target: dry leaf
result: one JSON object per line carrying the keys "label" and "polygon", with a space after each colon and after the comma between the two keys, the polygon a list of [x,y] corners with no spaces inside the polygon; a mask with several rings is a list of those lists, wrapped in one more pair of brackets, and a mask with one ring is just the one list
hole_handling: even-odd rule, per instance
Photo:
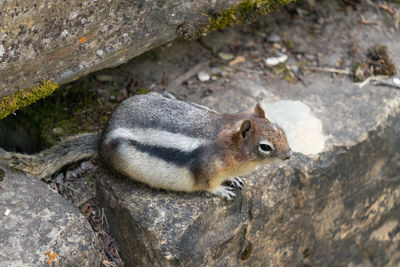
{"label": "dry leaf", "polygon": [[232,66],[239,63],[245,62],[245,58],[242,56],[238,56],[227,64],[230,66]]}
{"label": "dry leaf", "polygon": [[391,14],[393,15],[394,13],[393,9],[392,9],[386,5],[382,4],[378,5],[381,6],[379,7],[387,11]]}

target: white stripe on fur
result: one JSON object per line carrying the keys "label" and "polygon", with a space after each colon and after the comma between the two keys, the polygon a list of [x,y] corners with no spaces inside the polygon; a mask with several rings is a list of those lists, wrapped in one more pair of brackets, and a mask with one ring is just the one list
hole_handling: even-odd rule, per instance
{"label": "white stripe on fur", "polygon": [[155,157],[153,157],[146,153],[139,151],[132,146],[122,145],[118,148],[117,155],[118,160],[115,161],[120,171],[126,174],[135,180],[137,180],[156,188],[170,189],[176,191],[195,191],[195,181],[189,169],[184,167],[179,167],[173,164],[164,161]]}
{"label": "white stripe on fur", "polygon": [[107,143],[115,139],[124,138],[136,141],[142,144],[158,146],[168,148],[173,148],[181,150],[181,151],[190,152],[197,148],[206,142],[204,139],[188,137],[189,136],[184,135],[156,129],[138,129],[118,128],[108,133],[105,142]]}

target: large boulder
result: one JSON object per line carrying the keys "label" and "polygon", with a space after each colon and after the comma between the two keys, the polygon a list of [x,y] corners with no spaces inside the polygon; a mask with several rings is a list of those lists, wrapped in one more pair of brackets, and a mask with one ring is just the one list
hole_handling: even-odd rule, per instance
{"label": "large boulder", "polygon": [[[337,77],[334,82],[327,76],[315,74],[306,77],[307,89],[302,85],[282,88],[278,82],[266,88],[251,81],[241,80],[232,81],[233,86],[228,89],[221,89],[211,97],[206,97],[203,102],[214,108],[235,111],[240,105],[250,109],[257,102],[261,102],[267,110],[267,114],[284,127],[295,155],[290,161],[270,166],[261,166],[245,178],[247,186],[239,193],[239,197],[230,202],[205,193],[188,194],[158,191],[102,173],[98,173],[99,202],[105,207],[112,226],[112,232],[119,242],[123,259],[130,264],[152,266],[184,266],[192,264],[199,266],[237,266],[240,262],[244,266],[295,266],[299,264],[323,265],[330,266],[343,263],[364,266],[394,266],[400,263],[398,248],[400,244],[400,175],[400,94],[392,89],[371,86],[362,90],[345,79]],[[311,89],[316,97],[309,98]]]}
{"label": "large boulder", "polygon": [[214,29],[237,23],[239,19],[244,22],[251,21],[256,14],[264,14],[279,3],[285,3],[291,0],[274,0],[252,1],[228,0],[219,1],[201,0],[196,1],[180,0],[158,1],[98,1],[94,0],[80,1],[49,1],[45,2],[38,0],[21,2],[13,0],[2,2],[0,6],[0,81],[0,118],[49,94],[60,84],[70,81],[94,71],[119,65],[148,50],[166,43],[182,35],[191,38]]}
{"label": "large boulder", "polygon": [[62,266],[100,266],[101,256],[101,248],[96,236],[85,217],[74,207],[70,203],[48,187],[45,183],[35,178],[31,178],[19,172],[0,166],[0,238],[0,266],[48,266],[52,263]]}
{"label": "large boulder", "polygon": [[[290,84],[283,80],[270,78],[271,73],[251,71],[258,66],[250,62],[239,72],[233,72],[228,78],[212,81],[207,84],[191,80],[189,90],[200,91],[205,87],[211,90],[205,97],[188,96],[190,100],[224,112],[235,112],[253,108],[258,101],[265,107],[267,115],[279,123],[286,131],[294,156],[289,161],[260,167],[245,178],[246,186],[231,203],[206,193],[189,194],[158,191],[102,173],[98,174],[99,201],[106,209],[111,221],[111,230],[120,243],[122,257],[128,263],[145,265],[170,266],[267,266],[398,266],[400,262],[400,218],[400,92],[393,87],[371,82],[363,87],[353,82],[349,77],[320,72],[301,75],[301,82]],[[354,58],[348,58],[348,48],[357,45],[364,54],[373,44],[387,45],[393,62],[400,62],[400,36],[384,26],[373,28],[353,28],[351,18],[370,15],[372,11],[359,12],[344,22],[340,13],[323,11],[326,16],[325,35],[316,40],[307,35],[308,28],[299,23],[295,25],[270,22],[268,30],[290,35],[303,55],[315,54],[323,66],[330,67],[340,61],[350,67]],[[238,43],[240,33],[230,32],[221,37],[202,41],[210,46],[229,38]],[[163,64],[161,59],[155,66],[173,68],[169,62]],[[286,65],[296,64],[296,58],[291,54]],[[244,39],[256,42],[256,38],[249,35]],[[221,47],[229,46],[229,42],[220,42]]]}

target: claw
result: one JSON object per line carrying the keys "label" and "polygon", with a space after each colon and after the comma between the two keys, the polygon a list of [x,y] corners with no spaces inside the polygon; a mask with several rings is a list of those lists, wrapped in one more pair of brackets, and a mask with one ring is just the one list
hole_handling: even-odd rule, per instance
{"label": "claw", "polygon": [[241,178],[237,177],[230,177],[227,181],[228,185],[231,187],[239,189],[243,189],[242,188],[244,184],[244,182]]}
{"label": "claw", "polygon": [[229,200],[233,200],[231,199],[237,195],[233,192],[232,193],[233,188],[226,186],[224,186],[220,185],[215,189],[211,191],[210,192],[215,195],[226,199]]}

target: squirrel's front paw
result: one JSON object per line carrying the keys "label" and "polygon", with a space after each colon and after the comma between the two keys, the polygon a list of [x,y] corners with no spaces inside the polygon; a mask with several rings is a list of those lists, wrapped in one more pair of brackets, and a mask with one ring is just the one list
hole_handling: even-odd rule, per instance
{"label": "squirrel's front paw", "polygon": [[226,186],[221,185],[216,188],[217,189],[211,190],[210,191],[211,193],[217,196],[224,198],[228,200],[233,200],[231,199],[237,195],[233,192],[232,193],[233,188]]}
{"label": "squirrel's front paw", "polygon": [[238,189],[242,189],[243,185],[244,185],[244,181],[240,178],[238,177],[231,177],[225,182],[229,185],[228,186]]}

